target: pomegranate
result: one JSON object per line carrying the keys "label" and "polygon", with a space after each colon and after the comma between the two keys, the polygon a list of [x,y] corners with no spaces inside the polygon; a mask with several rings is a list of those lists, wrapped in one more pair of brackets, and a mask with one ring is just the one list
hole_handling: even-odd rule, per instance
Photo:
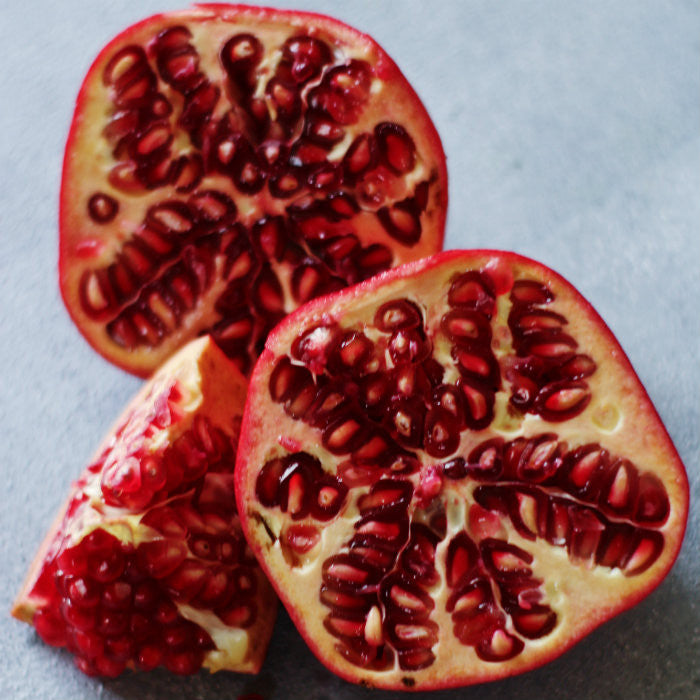
{"label": "pomegranate", "polygon": [[273,325],[301,303],[360,281],[393,266],[434,253],[442,248],[447,192],[445,159],[437,132],[418,97],[391,59],[370,37],[335,20],[320,15],[213,3],[148,19],[119,34],[96,58],[81,88],[65,154],[60,207],[60,285],[67,308],[85,338],[109,360],[140,376],[147,376],[188,339],[207,332],[246,375]]}
{"label": "pomegranate", "polygon": [[471,684],[518,674],[557,657],[600,624],[639,601],[663,579],[678,554],[687,519],[688,485],[684,468],[659,418],[624,353],[600,317],[570,284],[543,265],[508,252],[452,251],[406,265],[298,309],[273,331],[251,377],[236,466],[236,492],[244,533],[295,623],[321,662],[347,680],[382,688],[430,689]]}
{"label": "pomegranate", "polygon": [[89,675],[116,676],[126,668],[149,670],[161,665],[177,674],[191,674],[202,668],[258,672],[265,654],[276,615],[276,597],[245,542],[235,504],[233,474],[242,411],[246,393],[246,379],[207,336],[190,343],[166,363],[134,399],[72,490],[66,503],[41,548],[12,610],[15,617],[34,625],[40,637],[49,644],[66,648],[74,654],[77,667]]}

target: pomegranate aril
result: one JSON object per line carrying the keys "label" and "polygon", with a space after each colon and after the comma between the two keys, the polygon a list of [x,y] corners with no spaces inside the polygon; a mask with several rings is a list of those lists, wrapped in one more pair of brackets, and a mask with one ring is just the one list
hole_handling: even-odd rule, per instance
{"label": "pomegranate aril", "polygon": [[325,43],[316,38],[305,35],[297,35],[286,40],[282,48],[283,61],[278,68],[278,72],[282,71],[297,83],[302,84],[314,79],[320,75],[322,67],[330,62],[332,58],[331,50]]}
{"label": "pomegranate aril", "polygon": [[428,410],[425,420],[425,433],[423,441],[424,448],[431,456],[441,458],[453,453],[460,444],[459,422],[453,415],[440,408],[433,407]]}
{"label": "pomegranate aril", "polygon": [[490,324],[486,315],[480,311],[466,308],[457,308],[450,311],[443,316],[441,323],[441,329],[452,342],[469,346],[475,343],[486,346],[490,346],[492,333]]}
{"label": "pomegranate aril", "polygon": [[87,609],[73,605],[69,600],[64,599],[59,608],[64,619],[71,627],[84,632],[89,632],[96,628],[97,621],[97,613],[96,609]]}
{"label": "pomegranate aril", "polygon": [[342,165],[344,169],[345,177],[351,181],[374,167],[377,159],[376,144],[373,135],[365,133],[357,136],[347,150],[343,158]]}
{"label": "pomegranate aril", "polygon": [[549,303],[555,299],[554,295],[547,286],[541,283],[531,280],[522,279],[514,282],[510,295],[511,301],[518,305],[544,305]]}
{"label": "pomegranate aril", "polygon": [[187,554],[185,545],[175,540],[153,540],[155,541],[141,543],[137,549],[137,554],[141,568],[150,576],[157,579],[166,577],[177,569],[185,559]]}
{"label": "pomegranate aril", "polygon": [[110,222],[117,214],[119,207],[117,200],[107,194],[99,192],[91,196],[88,202],[88,212],[91,218],[98,224],[104,224]]}
{"label": "pomegranate aril", "polygon": [[409,328],[400,328],[393,331],[388,342],[388,351],[394,366],[399,365],[419,363],[428,357],[431,351],[431,346],[430,341],[425,338],[420,330]]}
{"label": "pomegranate aril", "polygon": [[646,472],[640,475],[638,486],[638,491],[636,511],[634,515],[636,521],[640,523],[659,525],[667,520],[670,510],[670,505],[668,495],[660,480],[653,474]]}
{"label": "pomegranate aril", "polygon": [[71,579],[67,586],[67,594],[72,604],[85,608],[91,608],[96,606],[100,601],[100,587],[89,577],[80,577]]}
{"label": "pomegranate aril", "polygon": [[448,302],[451,306],[468,308],[477,311],[488,319],[492,317],[495,307],[495,294],[493,283],[487,274],[475,270],[462,273],[453,280],[448,291]]}
{"label": "pomegranate aril", "polygon": [[220,53],[220,59],[229,78],[235,87],[244,95],[252,93],[255,86],[253,71],[260,61],[263,53],[263,47],[259,40],[252,34],[244,33],[231,37],[224,45]]}
{"label": "pomegranate aril", "polygon": [[487,634],[475,648],[477,655],[484,660],[496,662],[507,660],[516,656],[521,653],[524,647],[524,642],[500,627],[490,630]]}
{"label": "pomegranate aril", "polygon": [[67,640],[67,633],[64,619],[53,609],[46,607],[37,610],[32,619],[32,623],[40,637],[49,645],[60,647],[65,645]]}
{"label": "pomegranate aril", "polygon": [[402,126],[394,123],[383,122],[377,125],[374,132],[381,154],[387,165],[396,173],[400,175],[413,170],[416,161],[415,146],[413,140]]}
{"label": "pomegranate aril", "polygon": [[472,576],[479,559],[479,552],[475,544],[467,534],[463,530],[451,540],[447,550],[446,567],[447,584],[453,588],[465,583]]}
{"label": "pomegranate aril", "polygon": [[404,246],[413,246],[421,239],[422,227],[420,219],[420,212],[413,198],[407,198],[388,207],[382,207],[376,212],[381,224],[388,234]]}

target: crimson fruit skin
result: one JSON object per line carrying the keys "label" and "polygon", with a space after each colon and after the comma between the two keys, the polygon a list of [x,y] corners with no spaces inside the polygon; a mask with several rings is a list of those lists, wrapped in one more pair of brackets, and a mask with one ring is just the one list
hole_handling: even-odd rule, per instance
{"label": "crimson fruit skin", "polygon": [[378,688],[421,690],[469,685],[518,674],[553,660],[608,619],[634,605],[658,585],[675,561],[684,534],[688,508],[688,481],[680,458],[644,389],[616,339],[589,303],[562,277],[541,264],[512,253],[478,250],[447,252],[391,270],[361,284],[307,304],[289,316],[272,332],[251,377],[236,466],[236,491],[243,529],[253,550],[301,634],[322,663],[346,680]]}
{"label": "crimson fruit skin", "polygon": [[126,669],[147,670],[160,666],[183,676],[204,669],[257,673],[264,658],[276,616],[277,599],[244,540],[233,493],[235,455],[247,381],[208,336],[188,344],[172,357],[137,394],[98,450],[94,459],[75,484],[36,556],[12,610],[14,617],[33,625],[42,639],[53,646],[68,647],[79,669],[89,675],[116,676]]}
{"label": "crimson fruit skin", "polygon": [[129,28],[110,42],[94,61],[81,88],[65,152],[60,203],[59,285],[68,312],[87,341],[108,360],[144,378],[187,340],[208,331],[244,374],[248,375],[270,329],[290,311],[311,298],[348,286],[390,267],[437,252],[442,247],[447,199],[447,171],[440,139],[423,105],[396,65],[371,37],[331,18],[317,14],[213,3],[151,17]]}

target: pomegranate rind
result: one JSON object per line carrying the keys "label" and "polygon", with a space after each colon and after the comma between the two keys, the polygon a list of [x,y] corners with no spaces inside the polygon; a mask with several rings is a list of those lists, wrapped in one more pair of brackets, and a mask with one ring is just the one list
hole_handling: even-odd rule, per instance
{"label": "pomegranate rind", "polygon": [[[182,416],[156,433],[154,446],[156,450],[171,443],[186,432],[197,416],[207,418],[211,424],[229,434],[235,434],[245,402],[247,386],[246,380],[211,339],[207,336],[191,342],[170,358],[130,402],[95,453],[94,464],[114,445],[118,434],[137,412],[147,411],[164,388],[175,386],[187,393]],[[67,544],[76,545],[97,528],[115,536],[127,546],[161,540],[160,534],[139,522],[147,508],[142,512],[107,504],[99,490],[99,476],[90,475],[88,470],[73,485],[71,492],[41,544],[11,609],[12,616],[31,625],[36,612],[52,602],[37,588],[43,572],[52,566],[57,554]],[[180,616],[201,626],[214,640],[217,646],[205,654],[202,667],[211,671],[228,670],[244,673],[259,673],[268,647],[277,613],[277,597],[261,571],[255,567],[257,613],[254,623],[245,629],[227,625],[206,610],[193,608],[176,602]],[[72,508],[77,496],[87,494],[90,498],[89,508]],[[162,505],[167,499],[149,505]]]}
{"label": "pomegranate rind", "polygon": [[[615,337],[595,310],[564,278],[538,262],[507,252],[478,250],[447,252],[396,268],[337,294],[311,302],[287,317],[271,334],[251,378],[236,467],[236,490],[243,528],[251,546],[302,636],[323,665],[346,680],[373,687],[408,690],[427,690],[475,684],[515,675],[542,665],[560,656],[605,621],[638,603],[661,583],[678,555],[686,527],[689,492],[684,466],[648,395]],[[290,416],[270,396],[270,378],[279,358],[289,354],[294,341],[308,328],[336,323],[343,328],[371,328],[376,310],[384,301],[404,297],[420,305],[430,327],[437,327],[441,314],[448,310],[447,291],[455,277],[468,270],[486,270],[497,287],[497,305],[494,336],[507,349],[510,341],[503,329],[510,304],[506,301],[514,280],[525,279],[545,284],[557,297],[550,308],[568,318],[567,332],[579,342],[579,349],[597,362],[597,371],[587,379],[592,397],[589,404],[570,421],[553,422],[529,413],[518,418],[498,409],[492,423],[483,430],[462,432],[460,448],[450,457],[467,455],[474,446],[494,437],[509,440],[552,432],[573,447],[596,441],[611,453],[630,458],[641,469],[659,479],[670,503],[668,515],[656,530],[663,535],[663,548],[651,565],[636,575],[624,575],[620,568],[575,564],[564,551],[540,538],[523,538],[503,516],[497,516],[495,528],[507,532],[507,541],[533,555],[533,575],[544,582],[540,590],[558,618],[554,629],[535,641],[526,640],[523,652],[506,661],[483,661],[452,634],[452,621],[446,612],[445,555],[450,532],[438,547],[435,564],[442,581],[429,590],[436,603],[430,618],[439,625],[439,641],[433,648],[435,662],[413,673],[394,666],[379,672],[350,663],[334,649],[338,640],[322,624],[329,610],[319,602],[322,564],[352,538],[358,514],[356,498],[335,520],[320,524],[321,546],[304,554],[298,567],[289,566],[278,535],[291,519],[278,508],[265,508],[256,497],[256,478],[269,459],[302,449],[318,459],[333,474],[340,459],[323,448],[320,430]],[[445,506],[450,521],[450,500],[465,523],[473,489],[467,482],[463,488],[443,478]],[[419,487],[430,492],[432,465],[443,461],[416,449],[422,465]],[[498,394],[505,394],[509,385],[506,381]]]}
{"label": "pomegranate rind", "polygon": [[[119,49],[132,43],[146,46],[161,29],[183,24],[193,31],[200,51],[207,47],[210,54],[201,61],[208,75],[224,90],[225,76],[217,57],[220,44],[235,32],[256,32],[279,44],[299,30],[322,38],[346,58],[358,58],[369,62],[382,86],[382,96],[372,99],[362,115],[362,123],[368,126],[396,118],[408,127],[423,164],[422,171],[431,183],[429,201],[421,215],[422,235],[416,243],[404,244],[388,235],[374,217],[359,218],[354,233],[363,245],[381,243],[393,250],[393,266],[430,255],[442,249],[448,196],[446,161],[438,133],[417,94],[385,51],[369,36],[335,19],[319,14],[233,4],[202,4],[183,11],[155,15],[131,26],[110,41],[93,62],[79,91],[65,150],[60,200],[59,282],[62,298],[72,319],[89,344],[108,361],[138,376],[147,377],[186,341],[209,330],[222,316],[214,310],[215,300],[226,286],[217,279],[177,327],[155,346],[121,347],[111,339],[105,328],[107,320],[89,316],[81,302],[81,281],[84,272],[109,265],[144,217],[149,206],[168,199],[185,199],[170,185],[139,192],[135,197],[124,196],[107,181],[108,170],[116,162],[102,133],[111,101],[102,77],[106,66]],[[279,207],[266,196],[232,196],[238,206],[239,220],[246,225],[265,215],[277,215]],[[85,206],[92,194],[98,191],[119,198],[120,204],[114,219],[102,226],[88,219]],[[206,189],[207,183],[231,195],[236,191],[222,183],[221,175],[206,176],[199,189]],[[286,291],[285,313],[297,306]]]}

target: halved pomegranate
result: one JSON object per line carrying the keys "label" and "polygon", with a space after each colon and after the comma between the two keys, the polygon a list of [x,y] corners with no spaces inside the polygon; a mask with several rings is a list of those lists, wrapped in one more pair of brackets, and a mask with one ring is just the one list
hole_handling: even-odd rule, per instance
{"label": "halved pomegranate", "polygon": [[34,625],[42,640],[73,652],[77,668],[90,675],[116,676],[126,668],[149,670],[161,665],[178,674],[191,674],[202,668],[257,672],[262,664],[276,615],[276,597],[245,542],[235,504],[233,471],[247,382],[209,337],[194,341],[169,360],[133,400],[77,483],[38,553],[12,611],[17,618]]}
{"label": "halved pomegranate", "polygon": [[323,664],[348,680],[382,688],[428,689],[476,683],[520,673],[557,657],[605,620],[636,603],[661,581],[679,552],[687,516],[688,486],[684,468],[660,420],[620,346],[595,311],[565,280],[544,266],[513,254],[488,251],[455,251],[404,266],[298,309],[271,334],[251,378],[236,467],[236,491],[244,533],[300,631]]}
{"label": "halved pomegranate", "polygon": [[445,158],[437,133],[421,102],[391,59],[370,37],[335,20],[320,15],[232,5],[200,5],[188,10],[152,17],[125,30],[98,55],[81,88],[65,154],[60,213],[60,285],[67,308],[86,339],[109,360],[140,376],[147,376],[189,338],[208,332],[246,375],[261,350],[268,332],[284,315],[310,299],[360,281],[394,266],[441,250],[447,197]]}

